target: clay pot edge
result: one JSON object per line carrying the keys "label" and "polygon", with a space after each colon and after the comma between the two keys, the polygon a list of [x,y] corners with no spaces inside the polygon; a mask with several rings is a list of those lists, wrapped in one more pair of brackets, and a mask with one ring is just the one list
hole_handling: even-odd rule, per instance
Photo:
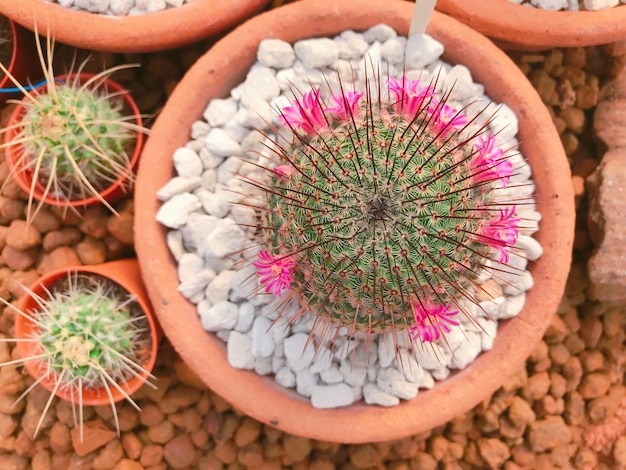
{"label": "clay pot edge", "polygon": [[33,31],[38,30],[41,35],[50,35],[60,42],[86,49],[110,52],[151,52],[178,47],[214,35],[244,20],[262,9],[269,0],[239,0],[235,2],[227,0],[196,0],[192,3],[176,8],[142,15],[117,17],[72,10],[43,0],[20,0],[0,3],[0,12],[14,21]]}
{"label": "clay pot edge", "polygon": [[626,39],[626,4],[604,10],[571,12],[572,11],[550,11],[522,6],[506,0],[438,0],[437,9],[456,18],[462,22],[491,38],[501,41],[500,45],[507,49],[546,49],[552,47],[573,47],[599,45]]}

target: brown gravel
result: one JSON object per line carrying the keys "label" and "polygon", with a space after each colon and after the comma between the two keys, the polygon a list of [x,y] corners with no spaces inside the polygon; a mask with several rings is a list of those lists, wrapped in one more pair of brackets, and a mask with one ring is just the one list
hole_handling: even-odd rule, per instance
{"label": "brown gravel", "polygon": [[[8,366],[0,369],[0,469],[8,469],[197,469],[392,469],[447,469],[502,468],[509,470],[528,468],[612,469],[626,467],[626,403],[623,371],[626,362],[624,305],[610,306],[588,300],[586,264],[593,246],[585,223],[588,206],[584,178],[593,172],[601,156],[592,135],[591,120],[601,85],[620,71],[625,63],[626,45],[616,44],[602,47],[559,49],[538,53],[514,53],[510,54],[534,84],[553,116],[572,166],[578,213],[574,258],[565,296],[545,335],[522,370],[516,372],[493,396],[464,415],[426,433],[390,442],[346,446],[286,434],[238,413],[228,403],[205,388],[164,340],[156,370],[158,390],[143,388],[134,397],[143,412],[138,413],[127,403],[118,404],[121,435],[117,437],[109,407],[85,407],[84,441],[80,443],[70,404],[55,400],[38,438],[30,439],[49,394],[38,387],[14,407],[13,402],[33,381],[18,368]],[[96,206],[80,217],[44,207],[30,227],[25,227],[25,197],[14,184],[6,184],[0,198],[0,295],[12,301],[19,292],[19,282],[29,284],[41,273],[73,263],[96,263],[133,255],[133,204],[129,198],[116,205],[119,218]],[[143,113],[155,114],[178,79],[208,45],[205,41],[173,52],[136,55],[95,54],[93,63],[109,65],[122,62],[139,62],[142,68],[121,72],[117,79],[135,92]],[[11,335],[14,317],[10,309],[0,309],[0,333]],[[0,360],[10,360],[12,348],[0,343]],[[4,179],[8,169],[1,163],[0,178]]]}

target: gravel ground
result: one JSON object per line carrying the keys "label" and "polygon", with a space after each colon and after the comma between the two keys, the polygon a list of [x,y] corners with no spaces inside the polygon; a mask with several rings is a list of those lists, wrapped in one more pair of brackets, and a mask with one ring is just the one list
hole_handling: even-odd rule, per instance
{"label": "gravel ground", "polygon": [[[48,393],[38,388],[14,408],[13,401],[33,380],[15,366],[0,369],[0,469],[114,469],[118,470],[182,468],[207,469],[281,468],[306,469],[403,469],[551,468],[604,469],[626,468],[626,403],[623,371],[626,360],[624,307],[614,307],[586,300],[587,277],[586,266],[592,247],[586,223],[587,203],[584,181],[600,161],[591,133],[591,118],[598,99],[598,87],[623,68],[626,51],[624,43],[594,48],[558,49],[540,53],[525,53],[512,56],[529,77],[552,112],[572,165],[577,196],[578,218],[574,258],[567,289],[557,315],[529,360],[488,400],[445,425],[419,435],[386,443],[346,445],[310,440],[283,433],[243,415],[198,382],[165,341],[159,354],[157,391],[144,387],[135,397],[143,411],[139,414],[126,404],[119,405],[121,437],[116,437],[110,409],[86,407],[86,438],[80,445],[68,403],[56,401],[37,440],[30,439]],[[117,204],[121,217],[115,218],[99,208],[90,209],[81,220],[70,216],[63,220],[56,211],[45,209],[31,228],[31,237],[14,237],[24,224],[24,195],[11,183],[0,196],[0,295],[11,300],[19,293],[15,280],[30,283],[37,275],[57,267],[77,263],[96,263],[133,255],[133,201],[128,199]],[[94,64],[139,62],[142,67],[117,74],[115,78],[133,91],[143,113],[156,113],[185,69],[208,47],[207,41],[175,51],[140,55],[94,55]],[[13,328],[13,313],[5,308],[0,315],[0,333],[10,336]],[[12,348],[0,344],[0,361],[9,360]],[[8,174],[4,161],[0,165],[0,180]],[[4,123],[11,107],[0,110]]]}

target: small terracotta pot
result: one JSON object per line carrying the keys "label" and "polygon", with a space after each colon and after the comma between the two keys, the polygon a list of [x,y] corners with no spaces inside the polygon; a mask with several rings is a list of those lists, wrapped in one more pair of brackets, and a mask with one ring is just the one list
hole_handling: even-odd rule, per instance
{"label": "small terracotta pot", "polygon": [[262,8],[269,0],[198,0],[180,7],[157,12],[134,16],[111,16],[73,10],[45,0],[12,0],[0,2],[0,12],[20,24],[33,31],[38,30],[40,34],[53,37],[57,41],[84,49],[113,52],[147,52],[164,50],[181,46],[218,34],[241,22]]}
{"label": "small terracotta pot", "polygon": [[199,119],[210,99],[225,97],[244,77],[255,60],[259,42],[266,37],[279,38],[292,43],[299,39],[335,35],[347,29],[364,30],[378,23],[386,23],[402,35],[408,34],[414,4],[402,1],[356,0],[305,0],[272,10],[247,22],[220,40],[190,69],[174,91],[156,122],[140,163],[135,193],[136,250],[148,291],[165,333],[181,356],[206,384],[244,413],[287,432],[316,439],[353,443],[389,440],[421,432],[442,424],[466,411],[488,397],[505,381],[508,375],[520,369],[549,324],[562,295],[570,265],[574,228],[574,200],[569,166],[551,117],[534,89],[515,64],[485,37],[447,16],[435,11],[427,32],[445,45],[444,59],[452,63],[462,63],[470,68],[475,80],[485,85],[486,91],[494,100],[508,104],[519,118],[521,150],[533,168],[538,209],[544,216],[537,238],[545,250],[543,256],[530,266],[535,286],[528,292],[525,308],[518,317],[501,323],[493,349],[481,355],[469,367],[436,384],[432,390],[420,391],[415,398],[390,408],[367,405],[361,402],[345,408],[320,410],[313,407],[309,400],[277,384],[273,378],[233,368],[228,364],[225,343],[203,330],[196,308],[178,292],[177,265],[167,248],[166,229],[155,220],[160,204],[155,194],[173,175],[172,155],[177,148],[185,145],[193,122]]}
{"label": "small terracotta pot", "polygon": [[[11,35],[12,51],[10,61],[6,66],[10,74],[20,83],[26,83],[30,80],[33,84],[41,76],[41,72],[35,48],[34,37],[29,31],[14,22],[9,20],[9,24],[11,29]],[[0,93],[0,105],[4,104],[8,99],[20,98],[21,92],[17,91],[12,93]],[[16,88],[13,82],[8,75],[3,74],[0,80],[0,88]]]}
{"label": "small terracotta pot", "polygon": [[[32,171],[25,167],[23,152],[25,148],[20,144],[13,143],[21,128],[13,126],[19,122],[26,112],[26,108],[21,103],[25,103],[29,98],[25,97],[19,105],[14,109],[9,119],[4,136],[5,153],[7,162],[13,178],[22,190],[27,193],[31,193]],[[109,186],[99,192],[101,198],[108,202],[114,202],[130,194],[134,170],[136,169],[143,145],[144,134],[137,131],[133,150],[129,162],[129,166],[123,174]],[[83,199],[61,199],[45,194],[45,186],[39,182],[35,186],[33,192],[33,198],[46,204],[61,207],[73,207],[77,208],[101,203],[101,199],[93,195]],[[125,113],[132,115],[136,126],[142,127],[142,120],[138,106],[130,94],[119,84],[110,79],[103,81],[103,85],[110,92],[122,95],[124,102]],[[83,83],[96,75],[84,72],[79,74],[60,75],[54,79],[61,80],[73,80],[78,76]],[[45,93],[45,86],[41,89],[41,93]],[[37,93],[40,91],[36,90],[29,93]]]}
{"label": "small terracotta pot", "polygon": [[[161,337],[161,330],[154,316],[150,302],[141,278],[138,262],[133,258],[105,263],[100,265],[69,267],[54,271],[40,278],[30,289],[40,297],[46,298],[46,292],[55,282],[67,278],[68,274],[76,272],[80,274],[93,274],[105,277],[117,284],[129,293],[135,295],[136,299],[146,316],[150,331],[150,343],[149,360],[141,366],[149,373],[153,370],[157,355],[158,344]],[[112,400],[105,389],[84,389],[82,395],[83,404],[90,406],[104,405],[123,400],[125,395],[114,387],[110,389]],[[16,313],[15,322],[15,332],[16,338],[28,338],[38,331],[37,325],[32,320]],[[28,361],[25,365],[30,375],[39,380],[41,385],[52,393],[55,388],[55,382],[48,378],[41,378],[42,374],[41,364],[34,361]],[[148,374],[142,372],[139,377],[134,377],[126,382],[119,384],[124,393],[131,395],[139,389],[148,378]],[[38,351],[35,345],[29,342],[18,342],[16,347],[20,356],[24,358],[36,355]],[[26,313],[40,308],[35,298],[30,295],[26,295],[20,300],[19,308]],[[68,401],[75,401],[76,397],[72,393],[72,389],[59,388],[56,392],[57,396]]]}
{"label": "small terracotta pot", "polygon": [[497,41],[500,46],[506,49],[544,49],[554,47],[573,47],[598,45],[626,39],[626,5],[597,11],[551,11],[519,5],[506,0],[438,0],[436,8],[466,24],[476,30]]}

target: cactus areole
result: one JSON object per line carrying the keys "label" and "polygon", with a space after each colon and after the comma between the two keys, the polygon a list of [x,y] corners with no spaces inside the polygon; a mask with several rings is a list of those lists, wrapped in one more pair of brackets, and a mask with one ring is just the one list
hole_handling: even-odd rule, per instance
{"label": "cactus areole", "polygon": [[266,193],[266,205],[261,208],[261,249],[254,263],[265,291],[278,297],[285,308],[296,302],[300,307],[298,316],[308,312],[319,314],[319,331],[327,331],[328,324],[348,327],[349,333],[407,330],[416,341],[435,341],[458,324],[457,315],[470,317],[468,305],[475,304],[476,281],[489,259],[507,263],[517,238],[520,219],[515,216],[515,205],[496,205],[493,189],[506,187],[514,169],[488,128],[488,118],[479,116],[485,123],[478,125],[463,112],[449,105],[449,92],[437,93],[433,84],[421,87],[418,80],[391,78],[369,89],[379,90],[376,94],[344,89],[325,103],[318,88],[305,93],[280,112],[280,120],[294,133],[291,143],[271,145],[274,166],[267,166],[269,179],[255,185]]}

